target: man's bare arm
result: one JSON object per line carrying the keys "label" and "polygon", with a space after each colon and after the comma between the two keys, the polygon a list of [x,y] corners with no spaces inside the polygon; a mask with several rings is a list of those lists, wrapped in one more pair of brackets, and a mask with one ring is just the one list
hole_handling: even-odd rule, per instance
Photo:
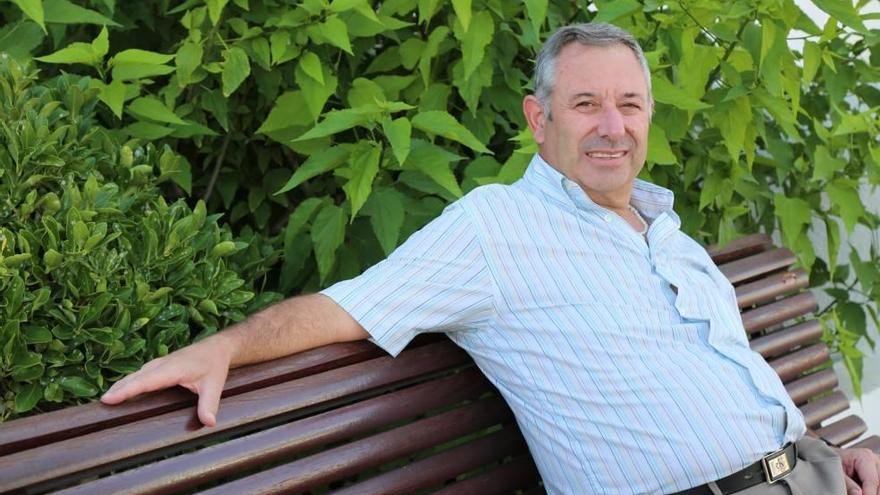
{"label": "man's bare arm", "polygon": [[203,340],[145,364],[140,370],[115,383],[100,399],[107,404],[116,404],[143,393],[179,385],[185,387],[199,395],[198,415],[202,423],[209,426],[215,425],[220,396],[230,368],[268,360],[328,344],[364,339],[369,336],[362,326],[330,298],[319,294],[313,294],[288,299],[251,316],[245,320]]}

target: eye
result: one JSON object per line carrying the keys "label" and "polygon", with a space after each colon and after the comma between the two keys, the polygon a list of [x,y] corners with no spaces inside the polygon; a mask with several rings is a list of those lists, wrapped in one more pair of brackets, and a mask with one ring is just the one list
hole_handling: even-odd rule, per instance
{"label": "eye", "polygon": [[575,107],[578,108],[590,108],[594,106],[594,102],[590,101],[581,101],[577,103],[576,103]]}

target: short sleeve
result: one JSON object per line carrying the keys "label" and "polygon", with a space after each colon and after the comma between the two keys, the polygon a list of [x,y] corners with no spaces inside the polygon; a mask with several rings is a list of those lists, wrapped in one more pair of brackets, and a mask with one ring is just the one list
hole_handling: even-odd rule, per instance
{"label": "short sleeve", "polygon": [[321,292],[335,301],[366,329],[376,344],[395,357],[417,335],[424,332],[453,332],[476,328],[493,315],[493,282],[473,224],[461,204],[455,203],[445,209],[443,213],[409,238],[386,259],[370,268],[358,277],[337,283]]}

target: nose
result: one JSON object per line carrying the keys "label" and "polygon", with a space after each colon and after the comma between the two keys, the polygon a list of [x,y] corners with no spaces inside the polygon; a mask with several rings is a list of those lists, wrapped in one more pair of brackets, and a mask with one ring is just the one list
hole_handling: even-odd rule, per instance
{"label": "nose", "polygon": [[625,134],[625,129],[623,116],[615,106],[611,106],[609,107],[604,107],[600,116],[600,121],[598,127],[598,131],[601,136],[613,139],[623,137]]}

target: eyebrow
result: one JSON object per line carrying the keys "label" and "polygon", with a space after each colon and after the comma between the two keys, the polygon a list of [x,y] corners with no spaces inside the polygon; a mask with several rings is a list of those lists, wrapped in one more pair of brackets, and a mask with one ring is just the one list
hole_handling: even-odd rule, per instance
{"label": "eyebrow", "polygon": [[[643,100],[646,98],[640,93],[636,92],[627,92],[623,94],[623,99],[637,98]],[[573,100],[584,97],[595,97],[597,94],[590,92],[583,92],[575,94],[570,99]]]}

